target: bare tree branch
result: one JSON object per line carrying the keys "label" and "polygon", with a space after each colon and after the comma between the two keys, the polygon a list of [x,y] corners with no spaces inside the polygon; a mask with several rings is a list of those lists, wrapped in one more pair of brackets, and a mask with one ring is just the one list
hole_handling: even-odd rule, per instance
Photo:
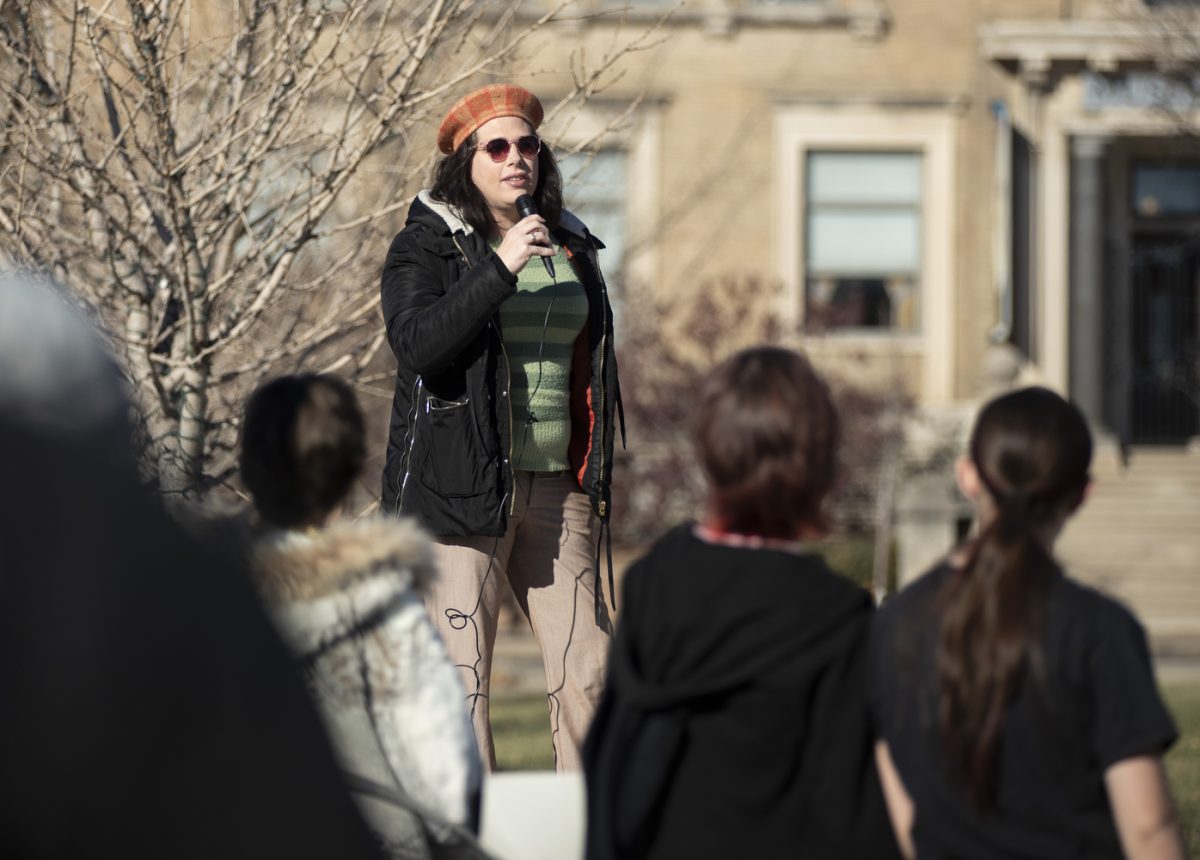
{"label": "bare tree branch", "polygon": [[[339,372],[374,397],[383,342],[378,317],[377,260],[413,192],[432,164],[431,138],[441,110],[483,75],[502,72],[534,35],[563,17],[569,0],[532,17],[479,0],[237,0],[0,0],[0,257],[5,265],[43,269],[66,284],[91,307],[113,340],[132,381],[149,458],[165,491],[190,495],[230,479],[241,401],[263,375],[306,366]],[[551,110],[569,110],[618,78],[621,57],[655,44],[656,27],[622,36],[592,65],[577,58],[572,92]]]}

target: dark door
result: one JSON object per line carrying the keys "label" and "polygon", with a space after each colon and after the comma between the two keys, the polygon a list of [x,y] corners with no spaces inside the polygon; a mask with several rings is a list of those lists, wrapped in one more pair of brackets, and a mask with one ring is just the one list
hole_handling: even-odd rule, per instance
{"label": "dark door", "polygon": [[1200,282],[1200,232],[1188,230],[1181,232],[1134,235],[1132,259],[1132,328],[1131,430],[1134,443],[1179,444],[1200,433],[1200,342],[1198,326]]}

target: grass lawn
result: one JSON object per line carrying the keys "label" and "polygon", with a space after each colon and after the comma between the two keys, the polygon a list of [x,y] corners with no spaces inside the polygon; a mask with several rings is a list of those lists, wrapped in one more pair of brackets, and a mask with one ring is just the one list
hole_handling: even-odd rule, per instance
{"label": "grass lawn", "polygon": [[[1192,856],[1200,858],[1200,682],[1175,682],[1164,685],[1163,690],[1182,737],[1166,758],[1171,785],[1179,808],[1181,820]],[[545,695],[531,695],[518,697],[492,699],[491,711],[498,767],[503,770],[548,769],[553,767],[549,722]]]}
{"label": "grass lawn", "polygon": [[1163,691],[1180,732],[1180,739],[1167,756],[1166,761],[1171,785],[1179,810],[1180,817],[1191,856],[1200,858],[1200,682],[1179,682],[1163,685]]}
{"label": "grass lawn", "polygon": [[498,770],[512,770],[552,769],[554,765],[546,695],[535,694],[491,699],[490,710]]}

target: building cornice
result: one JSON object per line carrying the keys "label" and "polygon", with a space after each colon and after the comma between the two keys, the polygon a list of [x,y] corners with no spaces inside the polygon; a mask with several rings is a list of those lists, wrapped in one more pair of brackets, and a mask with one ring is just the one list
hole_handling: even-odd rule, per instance
{"label": "building cornice", "polygon": [[[619,22],[676,27],[697,27],[713,37],[730,37],[742,29],[779,28],[844,28],[860,38],[877,39],[885,35],[892,21],[883,0],[813,0],[807,3],[777,4],[744,0],[683,0],[677,3],[630,4],[621,0],[579,0],[556,22],[577,27]],[[555,0],[535,0],[524,4],[517,12],[517,18],[538,18]]]}
{"label": "building cornice", "polygon": [[1045,85],[1054,65],[1083,66],[1095,72],[1110,73],[1117,71],[1121,64],[1149,64],[1161,61],[1164,35],[1152,19],[1080,19],[1048,21],[1000,21],[981,26],[978,32],[981,52],[984,57],[1017,73],[1030,84]]}
{"label": "building cornice", "polygon": [[944,111],[956,114],[964,113],[971,105],[971,96],[965,93],[875,93],[856,91],[852,92],[826,92],[808,93],[776,92],[768,93],[771,103],[778,106],[799,106],[836,109],[846,111],[869,109],[911,111],[927,110]]}

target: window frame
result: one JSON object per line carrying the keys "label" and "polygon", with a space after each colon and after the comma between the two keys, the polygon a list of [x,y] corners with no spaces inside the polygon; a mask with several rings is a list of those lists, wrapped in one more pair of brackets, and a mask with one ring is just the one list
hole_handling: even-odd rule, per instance
{"label": "window frame", "polygon": [[780,318],[804,332],[807,271],[807,153],[811,151],[878,152],[916,152],[922,154],[920,275],[917,328],[911,331],[869,327],[835,328],[804,336],[809,350],[832,357],[912,355],[923,361],[919,389],[924,403],[952,402],[957,361],[955,350],[956,308],[954,282],[957,272],[956,165],[957,127],[963,106],[955,100],[890,101],[882,97],[850,103],[829,99],[781,99],[777,101],[774,132],[775,213],[773,242],[776,274],[781,283]]}
{"label": "window frame", "polygon": [[[628,279],[630,227],[629,195],[632,156],[625,141],[617,141],[570,153],[560,155],[558,164],[563,182],[563,205],[575,214],[579,213],[571,202],[574,174],[570,176],[562,163],[568,159],[578,157],[590,161],[581,171],[585,177],[596,159],[606,156],[617,155],[621,156],[621,188],[602,203],[620,210],[623,234],[619,239],[620,259],[612,261],[605,269],[605,277],[610,285],[615,281],[619,293]],[[596,234],[600,241],[612,246],[618,246],[618,241],[606,236],[602,229]],[[589,229],[595,229],[595,223],[585,215],[579,215]]]}
{"label": "window frame", "polygon": [[[556,156],[563,157],[578,146],[581,152],[615,150],[625,154],[625,179],[624,198],[625,244],[621,270],[621,282],[609,298],[614,304],[614,314],[620,316],[615,304],[628,300],[640,291],[652,289],[658,264],[658,242],[646,240],[660,227],[661,138],[662,116],[666,103],[660,99],[647,98],[640,101],[634,113],[629,113],[629,100],[600,97],[591,98],[576,111],[563,111],[539,130],[555,149]],[[543,99],[545,104],[554,104],[557,100],[548,96]],[[605,252],[601,251],[601,266],[606,266]],[[597,238],[606,241],[602,232]]]}
{"label": "window frame", "polygon": [[1200,217],[1200,207],[1192,211],[1161,211],[1150,213],[1142,210],[1136,197],[1139,171],[1144,170],[1182,169],[1200,175],[1200,159],[1191,158],[1181,159],[1155,159],[1143,157],[1132,158],[1129,165],[1128,190],[1126,202],[1130,217],[1147,222],[1193,221]]}
{"label": "window frame", "polygon": [[[921,312],[924,280],[926,201],[926,191],[924,179],[926,168],[924,152],[910,148],[895,148],[849,149],[833,147],[814,147],[805,149],[803,170],[805,195],[802,225],[805,256],[805,279],[801,286],[802,320],[809,303],[808,279],[825,277],[867,280],[874,279],[886,280],[898,277],[911,277],[915,283],[917,314],[913,328],[899,328],[892,326],[841,326],[821,329],[821,333],[847,332],[886,333],[893,335],[920,334],[923,321]],[[810,268],[813,217],[816,212],[884,213],[895,212],[916,213],[918,229],[915,252],[916,265],[909,271],[892,270],[888,272],[846,269],[841,270]],[[821,154],[844,155],[914,155],[917,161],[919,190],[916,203],[868,202],[813,202],[810,192],[812,176],[812,156]]]}

